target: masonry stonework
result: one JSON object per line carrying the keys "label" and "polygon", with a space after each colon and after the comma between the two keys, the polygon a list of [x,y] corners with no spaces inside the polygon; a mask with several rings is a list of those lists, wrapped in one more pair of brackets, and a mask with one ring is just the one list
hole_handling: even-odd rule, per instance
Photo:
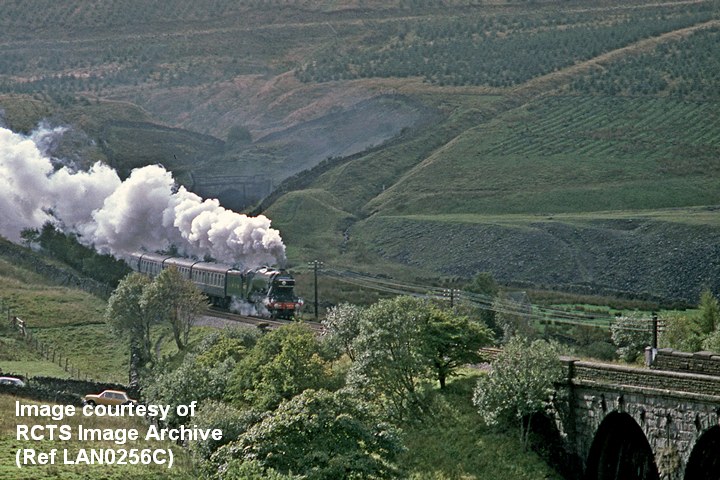
{"label": "masonry stonework", "polygon": [[589,454],[599,428],[610,413],[628,414],[642,430],[652,450],[659,475],[661,480],[684,480],[687,464],[696,442],[704,432],[717,425],[720,406],[720,376],[645,368],[640,368],[580,361],[563,358],[567,374],[567,383],[559,388],[557,424],[566,444],[566,450],[580,460],[582,473],[586,471]]}

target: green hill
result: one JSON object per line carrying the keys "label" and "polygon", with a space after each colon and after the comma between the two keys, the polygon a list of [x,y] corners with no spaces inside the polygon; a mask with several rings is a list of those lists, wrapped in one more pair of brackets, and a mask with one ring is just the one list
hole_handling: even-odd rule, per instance
{"label": "green hill", "polygon": [[[659,12],[649,9],[643,14],[629,10],[641,21],[631,43],[591,58],[556,71],[522,78],[503,95],[478,93],[469,100],[468,89],[445,89],[433,99],[460,98],[467,101],[452,106],[452,115],[403,145],[357,159],[324,173],[308,192],[309,196],[319,188],[335,196],[344,210],[359,220],[329,247],[315,252],[350,264],[362,257],[368,269],[385,270],[390,263],[406,265],[411,270],[469,277],[490,270],[500,281],[526,286],[557,287],[587,293],[631,294],[649,297],[696,299],[702,284],[718,289],[717,240],[720,236],[715,207],[720,201],[719,129],[716,60],[704,52],[720,38],[712,10],[696,27],[649,33],[648,40],[639,34],[643,22]],[[283,199],[270,208],[271,214],[283,219]],[[277,223],[284,231],[295,232],[294,224]],[[475,124],[469,125],[460,119],[474,114]]]}
{"label": "green hill", "polygon": [[[239,2],[174,0],[167,10],[129,0],[87,7],[82,1],[63,4],[33,0],[9,7],[0,23],[7,37],[0,47],[0,100],[7,123],[27,132],[40,117],[70,122],[87,134],[71,144],[87,158],[104,158],[123,172],[143,163],[160,162],[174,170],[183,183],[238,209],[275,190],[262,206],[286,239],[292,265],[318,258],[336,266],[406,277],[444,275],[469,277],[487,269],[504,283],[694,301],[703,285],[720,290],[715,208],[720,202],[719,121],[720,63],[714,52],[720,39],[720,3],[716,0],[694,2],[608,1],[477,2],[470,0],[438,2],[421,0],[314,2],[284,0]],[[243,142],[231,142],[234,132],[246,132]]]}

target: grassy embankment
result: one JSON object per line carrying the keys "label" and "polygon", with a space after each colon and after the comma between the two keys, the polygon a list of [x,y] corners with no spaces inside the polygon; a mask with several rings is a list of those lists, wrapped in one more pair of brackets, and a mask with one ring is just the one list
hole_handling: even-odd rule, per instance
{"label": "grassy embankment", "polygon": [[[720,143],[720,134],[713,104],[685,102],[663,98],[615,99],[610,98],[554,97],[513,110],[482,126],[465,130],[448,145],[434,153],[402,175],[396,174],[397,162],[389,162],[393,152],[362,159],[322,175],[316,187],[286,195],[269,210],[274,222],[288,239],[292,249],[302,250],[304,245],[323,244],[329,257],[343,246],[341,233],[349,220],[372,214],[369,220],[356,224],[349,233],[360,236],[356,244],[385,245],[383,233],[393,233],[392,219],[415,221],[420,229],[425,222],[500,224],[519,227],[552,216],[554,221],[571,224],[599,220],[643,218],[655,222],[687,223],[717,227],[716,217],[709,212],[689,216],[681,208],[718,203],[720,191],[713,180],[717,173],[713,155]],[[689,136],[685,127],[689,123],[699,125]],[[653,125],[652,130],[637,124],[638,119]],[[376,229],[373,220],[382,216],[383,224]],[[365,187],[365,194],[355,191],[358,184]],[[700,150],[701,155],[687,155],[691,150]],[[363,181],[362,173],[376,180]],[[374,235],[362,235],[369,229]],[[368,199],[368,191],[376,194]]]}
{"label": "grassy embankment", "polygon": [[57,365],[43,358],[7,326],[7,319],[3,320],[3,328],[0,332],[0,342],[3,347],[0,351],[0,370],[31,376],[49,375],[62,377],[69,375],[59,365],[67,358],[70,366],[81,371],[81,376],[106,381],[125,381],[128,361],[126,343],[111,334],[103,320],[105,304],[103,300],[80,290],[59,286],[36,274],[15,266],[6,259],[0,259],[0,295],[6,314],[9,307],[11,315],[23,319],[34,338],[56,350],[62,357],[56,356]]}
{"label": "grassy embankment", "polygon": [[562,478],[533,452],[525,451],[514,429],[505,431],[488,428],[483,423],[470,400],[478,372],[464,372],[463,376],[451,380],[442,396],[445,403],[443,411],[437,413],[436,417],[425,423],[406,428],[404,437],[408,451],[401,460],[412,480],[526,480],[547,479],[558,480]]}

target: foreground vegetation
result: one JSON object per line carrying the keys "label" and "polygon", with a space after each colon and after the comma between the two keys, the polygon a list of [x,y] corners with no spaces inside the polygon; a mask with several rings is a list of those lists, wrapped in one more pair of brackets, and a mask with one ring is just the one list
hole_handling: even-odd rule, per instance
{"label": "foreground vegetation", "polygon": [[[303,325],[288,325],[262,335],[250,329],[227,330],[209,335],[174,368],[153,368],[145,379],[144,395],[150,402],[175,405],[198,399],[201,409],[193,421],[205,428],[223,428],[223,440],[190,442],[190,449],[205,478],[243,478],[254,475],[275,479],[288,478],[334,479],[339,478],[498,478],[512,473],[513,478],[559,477],[526,450],[525,440],[483,425],[480,415],[471,407],[471,383],[482,374],[458,370],[460,364],[479,361],[478,347],[491,341],[490,332],[480,324],[441,310],[429,302],[405,297],[381,301],[365,309],[342,305],[328,319],[329,334],[322,340]],[[456,431],[457,438],[431,453],[427,444],[429,432],[437,432],[443,438]],[[542,410],[550,383],[542,387],[532,411]],[[479,442],[498,442],[481,453],[475,450]],[[493,454],[514,459],[509,463],[488,461]],[[187,419],[172,417],[170,425],[186,424]],[[437,463],[437,454],[449,457]],[[557,363],[555,351],[548,359]],[[445,380],[460,375],[461,380]]]}
{"label": "foreground vegetation", "polygon": [[[154,350],[140,367],[144,402],[174,406],[199,402],[199,413],[191,419],[170,415],[167,425],[174,427],[184,424],[223,429],[221,441],[190,441],[188,451],[193,461],[174,474],[208,478],[335,478],[350,469],[362,478],[401,478],[447,480],[458,478],[561,478],[527,447],[533,444],[531,422],[519,421],[545,409],[556,375],[557,349],[538,339],[532,344],[520,338],[570,339],[578,350],[608,354],[599,345],[608,342],[608,328],[582,324],[572,329],[534,323],[531,311],[526,314],[508,309],[508,303],[493,304],[493,313],[475,311],[458,304],[452,312],[445,302],[436,303],[399,296],[362,307],[343,304],[331,309],[325,320],[329,333],[321,339],[300,323],[265,333],[249,328],[218,330],[196,329],[187,337],[180,331],[175,343],[169,326],[164,334],[150,333],[153,339],[168,336],[160,356]],[[122,299],[123,308],[118,310],[124,289],[138,281],[137,275],[126,276],[108,307],[103,305],[103,324],[81,326],[60,322],[55,330],[45,329],[55,348],[66,337],[84,348],[70,351],[84,364],[91,365],[101,352],[91,350],[90,344],[105,336],[111,339],[105,348],[126,360],[129,344],[141,345],[145,340],[131,324],[145,315],[132,302],[154,314],[168,313],[156,299],[164,282],[171,281],[174,272],[168,269],[156,287],[149,281],[143,283],[147,293]],[[662,343],[687,338],[683,331],[702,333],[710,346],[720,322],[717,300],[707,291],[697,312],[667,321]],[[637,316],[639,322],[618,317],[612,327],[614,347],[631,362],[645,346],[651,333],[647,319]],[[33,352],[5,326],[0,341],[12,346],[14,364],[7,355],[0,360],[3,371],[55,375],[50,369],[39,371]],[[55,289],[46,281],[6,262],[3,292],[24,287],[29,293]],[[493,374],[461,367],[482,361],[478,348],[493,343],[493,336],[506,344],[505,353],[496,362]],[[503,293],[488,275],[481,275],[468,288],[501,298]],[[108,473],[142,478],[146,475],[161,479],[165,473],[134,470]],[[75,475],[78,470],[51,469],[31,471],[36,475]],[[101,365],[96,370],[114,368],[123,376],[129,365]],[[60,298],[48,299],[40,311],[51,311]],[[179,301],[173,311],[179,313],[196,308]],[[608,314],[609,310],[583,306],[582,311]],[[74,337],[68,332],[80,327],[85,339]],[[7,419],[2,441],[10,441]],[[530,359],[531,366],[517,364]],[[22,474],[10,467],[9,474]]]}
{"label": "foreground vegetation", "polygon": [[452,380],[443,394],[444,412],[443,418],[405,427],[403,437],[407,451],[399,459],[409,472],[408,478],[415,480],[443,480],[466,479],[470,480],[535,479],[539,478],[558,479],[563,478],[544,464],[540,463],[538,457],[525,451],[514,428],[502,429],[487,427],[471,402],[472,391],[476,384],[477,372],[466,372],[465,376]]}
{"label": "foreground vegetation", "polygon": [[[484,427],[470,401],[476,373],[457,370],[459,364],[478,360],[468,352],[449,355],[459,363],[426,363],[430,357],[410,369],[416,392],[389,394],[392,383],[384,385],[375,398],[398,399],[373,406],[369,398],[355,397],[344,389],[351,362],[342,338],[322,343],[299,324],[264,335],[253,329],[214,331],[196,329],[180,352],[168,336],[163,352],[143,376],[144,401],[173,405],[198,400],[204,405],[194,422],[208,426],[219,422],[225,433],[223,444],[242,440],[242,430],[256,448],[275,449],[265,428],[279,429],[286,442],[292,429],[308,432],[314,427],[307,422],[307,407],[317,401],[318,414],[326,408],[335,408],[341,416],[351,408],[360,428],[371,428],[380,411],[391,413],[403,426],[402,431],[391,424],[377,424],[388,438],[377,446],[380,456],[393,452],[390,463],[373,467],[361,460],[365,454],[357,451],[354,465],[383,477],[451,479],[463,475],[469,478],[500,478],[511,473],[518,478],[533,478],[539,470],[554,475],[538,456],[523,451],[514,434]],[[13,298],[13,311],[31,319],[32,331],[79,364],[95,378],[106,381],[127,379],[128,334],[115,335],[104,322],[105,303],[74,291],[54,286],[52,282],[4,262],[3,290],[4,298]],[[4,346],[0,366],[2,371],[33,375],[67,376],[68,372],[46,360],[3,324],[0,339]],[[223,456],[209,457],[221,445],[198,443],[190,446],[195,465],[235,465],[240,479],[259,474],[263,478],[280,478],[286,466],[233,460],[236,456],[228,446]],[[3,463],[8,478],[49,478],[53,475],[71,479],[90,471],[79,467],[58,466],[17,471],[10,456]],[[123,469],[96,466],[92,474],[112,478],[164,478],[165,471],[135,468]],[[95,319],[104,323],[69,324],[63,317],[79,313],[54,310],[68,303],[76,295],[73,305],[95,304]],[[2,397],[1,411],[5,412],[0,441],[17,446],[14,436],[13,397]],[[439,465],[427,436],[431,431],[446,437],[457,430],[454,442],[444,442],[445,454],[452,455]],[[441,349],[440,338],[452,343],[455,334],[467,335],[467,328],[453,329],[448,322],[426,346],[432,349]],[[33,312],[21,310],[22,301],[58,288],[66,295],[47,299]],[[273,412],[287,414],[299,407],[297,422],[282,427],[270,422]],[[189,464],[181,464],[171,478],[197,477]],[[301,465],[323,465],[319,457],[300,459],[291,470],[299,474]],[[488,330],[480,328],[470,346],[489,342]],[[379,326],[392,311],[375,308],[376,320]],[[314,445],[313,452],[338,443],[327,436],[328,443]],[[425,411],[430,404],[435,412],[428,417],[406,414]],[[512,458],[507,464],[491,460],[495,454]],[[433,309],[437,321],[451,321],[441,311]],[[380,373],[381,364],[367,365],[368,371]],[[38,448],[52,448],[47,440],[33,444]],[[97,427],[120,429],[120,425],[101,423]],[[455,450],[466,459],[455,463]],[[322,426],[316,437],[321,442],[320,432],[333,432]],[[383,339],[368,340],[365,349]],[[415,325],[407,334],[419,334]],[[98,340],[107,337],[108,344],[98,344]],[[342,457],[341,465],[346,465],[350,457]],[[88,446],[72,443],[70,449]],[[111,363],[96,360],[104,355]],[[435,465],[429,474],[428,462]],[[343,339],[351,342],[353,333]],[[434,351],[423,349],[425,356]],[[399,309],[407,312],[409,304]],[[358,434],[354,428],[348,435]]]}

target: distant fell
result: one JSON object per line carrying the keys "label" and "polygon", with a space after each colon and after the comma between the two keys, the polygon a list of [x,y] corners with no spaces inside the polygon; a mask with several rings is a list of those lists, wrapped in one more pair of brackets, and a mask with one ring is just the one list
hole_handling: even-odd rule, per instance
{"label": "distant fell", "polygon": [[396,276],[472,276],[486,269],[506,284],[606,291],[624,295],[693,299],[703,284],[720,291],[719,234],[714,214],[720,202],[720,61],[715,54],[720,43],[720,10],[717,0],[678,2],[587,0],[526,2],[425,1],[251,2],[173,0],[169,16],[156,5],[128,1],[97,4],[92,10],[80,2],[46,6],[39,16],[13,4],[0,22],[7,37],[0,45],[0,93],[25,100],[4,110],[24,131],[33,126],[27,118],[62,118],[81,127],[67,151],[82,151],[80,158],[106,159],[122,170],[148,162],[162,162],[185,183],[240,209],[271,192],[261,206],[287,241],[290,262],[302,265],[308,260]]}

